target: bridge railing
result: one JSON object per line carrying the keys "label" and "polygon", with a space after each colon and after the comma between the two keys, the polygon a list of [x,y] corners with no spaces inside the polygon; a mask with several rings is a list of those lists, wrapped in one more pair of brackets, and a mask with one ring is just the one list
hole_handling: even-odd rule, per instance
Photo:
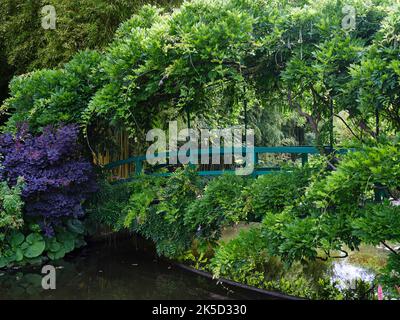
{"label": "bridge railing", "polygon": [[[235,154],[240,154],[243,156],[251,156],[254,164],[254,170],[252,174],[254,176],[269,174],[281,169],[278,167],[260,167],[260,155],[265,154],[287,154],[300,156],[303,165],[307,164],[309,155],[320,154],[320,149],[314,146],[273,146],[269,147],[252,147],[230,148],[214,148],[190,150],[190,157],[198,157],[204,155],[210,157],[218,155],[223,157],[226,153]],[[144,165],[146,160],[157,159],[165,159],[167,163],[171,157],[178,158],[180,151],[171,152],[167,151],[150,155],[144,155],[136,156],[106,164],[104,167],[107,170],[111,170],[123,165],[134,163],[134,171],[133,176],[145,173],[157,176],[168,176],[172,174],[172,172],[165,172],[159,173],[146,171]],[[215,176],[230,173],[234,173],[235,169],[224,169],[220,170],[199,170],[198,174],[202,176]],[[341,153],[346,153],[348,149],[338,149],[334,152]],[[168,166],[168,164],[158,165],[157,168]],[[189,155],[188,150],[185,154]]]}

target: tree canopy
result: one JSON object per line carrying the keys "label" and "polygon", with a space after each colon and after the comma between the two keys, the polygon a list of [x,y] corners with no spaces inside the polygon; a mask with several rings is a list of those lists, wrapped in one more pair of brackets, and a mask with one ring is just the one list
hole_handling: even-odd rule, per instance
{"label": "tree canopy", "polygon": [[[11,83],[11,97],[3,104],[3,109],[14,113],[8,122],[9,129],[19,121],[27,120],[37,129],[57,121],[81,123],[84,132],[100,128],[123,127],[136,139],[143,140],[145,132],[152,127],[166,125],[169,119],[184,118],[188,111],[195,123],[214,125],[238,124],[243,122],[243,110],[245,106],[253,113],[253,124],[258,125],[263,118],[272,124],[274,110],[295,112],[307,122],[317,144],[327,143],[332,113],[343,121],[355,137],[375,136],[376,109],[382,116],[379,129],[390,133],[399,128],[399,76],[398,49],[399,6],[386,1],[315,1],[235,0],[197,0],[184,2],[179,9],[169,12],[153,6],[146,6],[119,27],[112,42],[104,52],[86,51],[76,54],[71,61],[59,69],[37,71],[14,79]],[[345,29],[342,24],[345,15],[342,9],[349,4],[355,9],[357,28]],[[346,118],[339,115],[346,111]]]}
{"label": "tree canopy", "polygon": [[[111,40],[120,23],[127,19],[145,3],[159,4],[164,7],[170,7],[176,5],[181,1],[149,0],[145,1],[139,0],[116,0],[112,1],[98,0],[55,0],[50,2],[39,0],[3,0],[0,4],[0,101],[7,96],[6,86],[13,74],[21,74],[41,68],[52,68],[69,61],[77,51],[87,49],[103,49]],[[42,14],[41,9],[48,4],[53,5],[56,11],[56,29],[46,30],[41,27]]]}

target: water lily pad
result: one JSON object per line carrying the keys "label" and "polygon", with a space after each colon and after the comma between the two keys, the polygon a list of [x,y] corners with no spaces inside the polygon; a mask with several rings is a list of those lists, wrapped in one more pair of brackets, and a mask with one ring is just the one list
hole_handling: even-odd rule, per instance
{"label": "water lily pad", "polygon": [[46,239],[46,249],[47,251],[56,252],[60,250],[62,246],[63,245],[59,242],[58,242],[56,238],[49,238],[51,239]]}

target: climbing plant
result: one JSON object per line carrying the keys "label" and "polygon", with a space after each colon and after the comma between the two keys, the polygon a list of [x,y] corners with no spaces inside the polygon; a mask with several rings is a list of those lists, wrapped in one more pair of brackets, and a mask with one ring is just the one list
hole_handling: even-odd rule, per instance
{"label": "climbing plant", "polygon": [[[268,213],[263,220],[263,232],[269,240],[268,245],[270,254],[282,256],[287,263],[319,259],[325,260],[330,257],[347,257],[347,250],[358,250],[361,243],[376,245],[380,244],[389,249],[392,255],[397,256],[399,252],[390,245],[399,241],[399,215],[400,207],[388,200],[381,201],[381,194],[386,192],[386,197],[395,196],[399,189],[399,149],[398,144],[391,144],[365,148],[362,150],[350,153],[343,158],[335,171],[315,176],[314,180],[306,190],[304,195],[293,206],[289,206],[279,213]],[[393,269],[386,273],[386,279],[390,284],[390,274],[395,274],[399,270]],[[395,267],[396,256],[390,264]],[[386,289],[395,293],[395,287]]]}
{"label": "climbing plant", "polygon": [[[277,124],[283,122],[282,115],[277,115],[276,110],[298,113],[308,126],[316,144],[331,143],[332,117],[340,119],[353,134],[354,139],[362,140],[363,133],[374,136],[375,109],[367,105],[378,106],[382,112],[381,130],[396,128],[396,115],[398,79],[396,63],[396,6],[387,1],[372,1],[375,5],[368,6],[362,1],[338,1],[324,0],[317,3],[305,1],[287,2],[268,0],[249,1],[245,0],[196,0],[184,3],[172,13],[152,6],[146,6],[119,27],[112,42],[103,53],[89,52],[79,54],[62,69],[38,71],[13,81],[11,85],[11,96],[2,108],[14,113],[7,127],[15,127],[16,120],[29,120],[33,127],[55,122],[58,117],[66,121],[80,121],[84,134],[95,140],[102,128],[125,128],[136,141],[145,142],[145,133],[155,126],[166,126],[169,120],[192,118],[192,125],[198,123],[207,126],[221,126],[242,124],[246,120],[262,133],[264,140],[273,142],[284,138]],[[352,5],[357,13],[356,27],[350,30],[342,27],[344,5]],[[366,87],[372,84],[363,77],[384,85],[377,95]],[[46,88],[45,93],[37,94],[36,85]],[[270,127],[262,126],[264,118],[271,123]],[[367,69],[375,70],[373,78],[368,75]],[[343,118],[340,112],[346,112],[349,117]],[[380,100],[370,103],[371,98]]]}

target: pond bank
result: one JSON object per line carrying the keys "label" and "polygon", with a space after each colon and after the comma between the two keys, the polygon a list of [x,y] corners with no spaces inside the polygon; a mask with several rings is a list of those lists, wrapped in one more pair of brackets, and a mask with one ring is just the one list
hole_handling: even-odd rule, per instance
{"label": "pond bank", "polygon": [[204,277],[200,275],[188,272],[165,261],[157,259],[153,251],[142,247],[136,250],[138,243],[132,238],[131,240],[119,240],[113,243],[95,242],[62,260],[52,263],[56,268],[56,290],[42,290],[41,285],[41,267],[33,267],[0,272],[0,299],[131,299],[211,299],[215,300],[224,299],[269,299],[264,295],[239,288],[228,288],[215,280]]}
{"label": "pond bank", "polygon": [[[160,258],[155,253],[154,245],[140,237],[122,233],[109,235],[94,239],[85,248],[78,250],[67,256],[62,260],[46,263],[55,265],[57,272],[57,289],[53,291],[46,291],[41,288],[41,267],[13,268],[7,271],[0,271],[0,299],[214,299],[265,299],[269,300],[282,299],[303,299],[246,285],[227,279],[213,279],[210,273],[195,269],[189,266]],[[363,248],[362,252],[352,253],[348,259],[333,261],[329,272],[333,281],[338,281],[339,287],[343,289],[353,285],[355,279],[361,279],[368,282],[373,281],[374,273],[371,269],[360,266],[355,260],[361,256],[365,260],[366,252],[375,256],[377,248]],[[224,240],[228,241],[236,237],[238,232],[250,226],[239,226],[224,234]],[[383,251],[381,259],[385,258]]]}

